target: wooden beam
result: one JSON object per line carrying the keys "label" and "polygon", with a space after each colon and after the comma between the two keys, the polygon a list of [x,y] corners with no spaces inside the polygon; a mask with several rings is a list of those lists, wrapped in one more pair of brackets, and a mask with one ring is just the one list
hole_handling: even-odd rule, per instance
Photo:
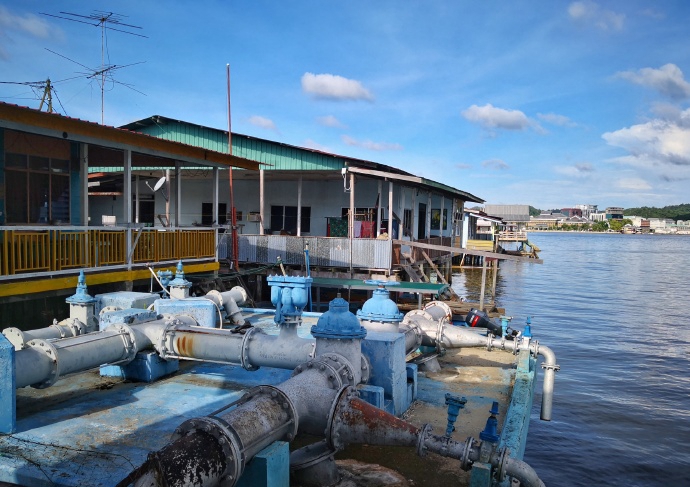
{"label": "wooden beam", "polygon": [[395,245],[401,245],[415,247],[432,250],[436,250],[453,254],[466,254],[499,259],[502,260],[509,260],[530,263],[543,264],[543,260],[520,256],[490,252],[466,249],[462,248],[429,244],[418,242],[398,240],[393,239],[392,243]]}
{"label": "wooden beam", "polygon": [[426,252],[422,251],[421,250],[422,255],[435,271],[440,278],[443,283],[447,285],[449,284],[441,272],[431,259]]}

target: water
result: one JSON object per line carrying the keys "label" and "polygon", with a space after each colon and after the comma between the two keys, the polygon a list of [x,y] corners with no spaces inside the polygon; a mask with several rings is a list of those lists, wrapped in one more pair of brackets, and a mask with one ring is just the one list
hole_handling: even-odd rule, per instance
{"label": "water", "polygon": [[[514,318],[512,324],[521,330],[528,315],[532,318],[534,336],[555,351],[561,369],[556,375],[553,421],[539,421],[540,392],[535,396],[525,459],[538,473],[547,486],[690,486],[690,329],[688,289],[690,282],[690,236],[681,236],[557,233],[530,233],[529,239],[540,248],[544,265],[502,262],[497,281],[497,304]],[[461,295],[478,301],[482,270],[469,270],[453,276],[453,287]]]}

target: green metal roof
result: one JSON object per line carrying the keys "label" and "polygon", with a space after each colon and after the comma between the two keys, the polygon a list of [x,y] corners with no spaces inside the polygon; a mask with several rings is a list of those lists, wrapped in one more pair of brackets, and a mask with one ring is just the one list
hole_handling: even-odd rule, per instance
{"label": "green metal roof", "polygon": [[[263,169],[270,170],[316,171],[338,171],[347,166],[356,166],[409,176],[415,176],[403,170],[375,162],[351,158],[259,138],[232,133],[232,153],[237,156],[266,164]],[[121,128],[144,133],[153,136],[200,147],[219,152],[227,152],[228,144],[228,131],[208,127],[155,115],[123,126]],[[424,186],[432,187],[469,202],[485,203],[482,199],[472,194],[429,179],[421,178]]]}
{"label": "green metal roof", "polygon": [[[440,294],[449,285],[440,283],[426,283],[401,281],[386,288],[389,292],[401,292],[431,294]],[[374,290],[379,286],[372,284],[367,284],[364,280],[352,279],[329,278],[319,277],[314,277],[312,285],[318,287],[343,288],[366,290]]]}

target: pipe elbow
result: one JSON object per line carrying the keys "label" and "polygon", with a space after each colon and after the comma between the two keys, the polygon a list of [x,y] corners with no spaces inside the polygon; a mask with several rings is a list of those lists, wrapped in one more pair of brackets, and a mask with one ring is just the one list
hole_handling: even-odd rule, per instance
{"label": "pipe elbow", "polygon": [[535,470],[530,465],[523,461],[509,457],[505,459],[504,470],[507,475],[520,481],[520,485],[526,487],[545,487],[545,485],[539,477]]}

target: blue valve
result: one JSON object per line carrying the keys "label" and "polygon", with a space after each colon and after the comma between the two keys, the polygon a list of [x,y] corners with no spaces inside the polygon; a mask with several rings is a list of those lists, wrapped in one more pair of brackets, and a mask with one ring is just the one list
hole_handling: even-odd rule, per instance
{"label": "blue valve", "polygon": [[486,422],[485,429],[479,433],[480,439],[492,443],[498,443],[500,436],[497,431],[498,425],[497,416],[499,411],[498,410],[498,401],[493,401],[492,407],[490,411],[490,415]]}
{"label": "blue valve", "polygon": [[532,337],[531,328],[531,319],[528,315],[523,333],[523,337],[527,338],[531,338]]}
{"label": "blue valve", "polygon": [[452,433],[455,429],[454,424],[457,419],[460,410],[463,409],[467,401],[466,397],[460,397],[451,395],[450,393],[445,393],[445,403],[448,407],[448,422],[446,431],[445,436],[450,437]]}

